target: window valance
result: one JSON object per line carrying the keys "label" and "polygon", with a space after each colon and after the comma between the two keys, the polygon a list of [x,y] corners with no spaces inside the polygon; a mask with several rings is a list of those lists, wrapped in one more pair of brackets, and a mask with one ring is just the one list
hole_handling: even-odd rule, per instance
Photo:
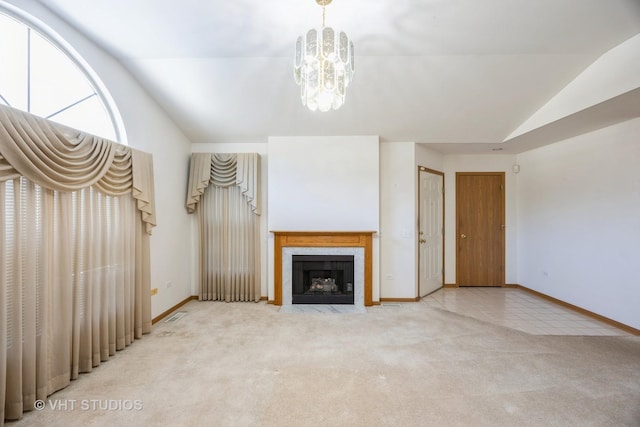
{"label": "window valance", "polygon": [[136,202],[148,234],[156,224],[152,155],[144,152],[46,120],[10,107],[0,106],[0,182],[15,178],[21,175],[45,188],[63,192],[75,191],[92,185],[107,195],[116,196],[131,192]]}
{"label": "window valance", "polygon": [[260,171],[259,164],[260,158],[257,153],[222,154],[218,153],[193,153],[191,157],[186,206],[189,213],[194,212],[207,186],[212,185],[219,187],[227,187],[235,185],[240,187],[245,198],[251,207],[253,214],[260,215]]}

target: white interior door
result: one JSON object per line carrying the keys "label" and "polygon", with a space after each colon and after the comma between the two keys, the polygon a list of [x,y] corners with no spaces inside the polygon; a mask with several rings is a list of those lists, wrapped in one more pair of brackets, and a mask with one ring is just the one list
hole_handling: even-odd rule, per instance
{"label": "white interior door", "polygon": [[418,226],[419,254],[419,295],[422,297],[442,287],[444,282],[443,271],[444,220],[443,216],[444,196],[444,178],[442,174],[420,167],[419,178],[420,185],[419,190],[419,222]]}

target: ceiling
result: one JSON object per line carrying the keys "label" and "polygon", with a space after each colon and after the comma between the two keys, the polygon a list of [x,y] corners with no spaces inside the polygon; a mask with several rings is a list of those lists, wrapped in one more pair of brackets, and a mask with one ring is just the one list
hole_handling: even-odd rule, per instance
{"label": "ceiling", "polygon": [[[601,55],[640,32],[640,0],[335,0],[326,8],[326,24],[345,31],[355,43],[356,71],[344,106],[338,111],[312,112],[302,106],[292,72],[293,48],[297,36],[321,24],[322,8],[313,0],[183,0],[179,2],[164,0],[40,0],[41,3],[120,60],[175,121],[192,142],[263,142],[270,136],[316,135],[379,135],[383,141],[411,141],[428,144],[441,152],[488,152],[499,147],[510,153],[530,148],[530,143],[501,144],[508,136]],[[634,98],[625,102],[640,106],[640,90]],[[636,115],[636,108],[625,115]]]}

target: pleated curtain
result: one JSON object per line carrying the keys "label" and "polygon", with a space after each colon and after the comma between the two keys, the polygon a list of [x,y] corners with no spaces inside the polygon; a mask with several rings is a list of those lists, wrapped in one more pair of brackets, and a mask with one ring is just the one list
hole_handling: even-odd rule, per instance
{"label": "pleated curtain", "polygon": [[260,239],[259,156],[255,153],[224,154],[212,153],[194,153],[191,158],[189,184],[187,199],[187,210],[197,215],[199,239],[199,300],[238,301],[260,301]]}
{"label": "pleated curtain", "polygon": [[0,394],[1,425],[5,419],[19,419],[24,411],[32,410],[36,399],[41,399],[66,386],[82,372],[89,372],[116,352],[151,330],[149,235],[155,222],[152,155],[65,127],[8,107],[0,106],[0,199],[3,203],[0,219]]}

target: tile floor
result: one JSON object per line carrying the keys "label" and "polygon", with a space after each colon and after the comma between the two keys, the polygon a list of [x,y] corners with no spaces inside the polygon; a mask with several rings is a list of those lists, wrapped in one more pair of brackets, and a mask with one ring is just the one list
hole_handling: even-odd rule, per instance
{"label": "tile floor", "polygon": [[484,288],[453,288],[441,289],[429,295],[420,301],[425,304],[485,321],[536,335],[589,335],[612,336],[631,336],[630,333],[541,298],[519,289],[501,288]]}

